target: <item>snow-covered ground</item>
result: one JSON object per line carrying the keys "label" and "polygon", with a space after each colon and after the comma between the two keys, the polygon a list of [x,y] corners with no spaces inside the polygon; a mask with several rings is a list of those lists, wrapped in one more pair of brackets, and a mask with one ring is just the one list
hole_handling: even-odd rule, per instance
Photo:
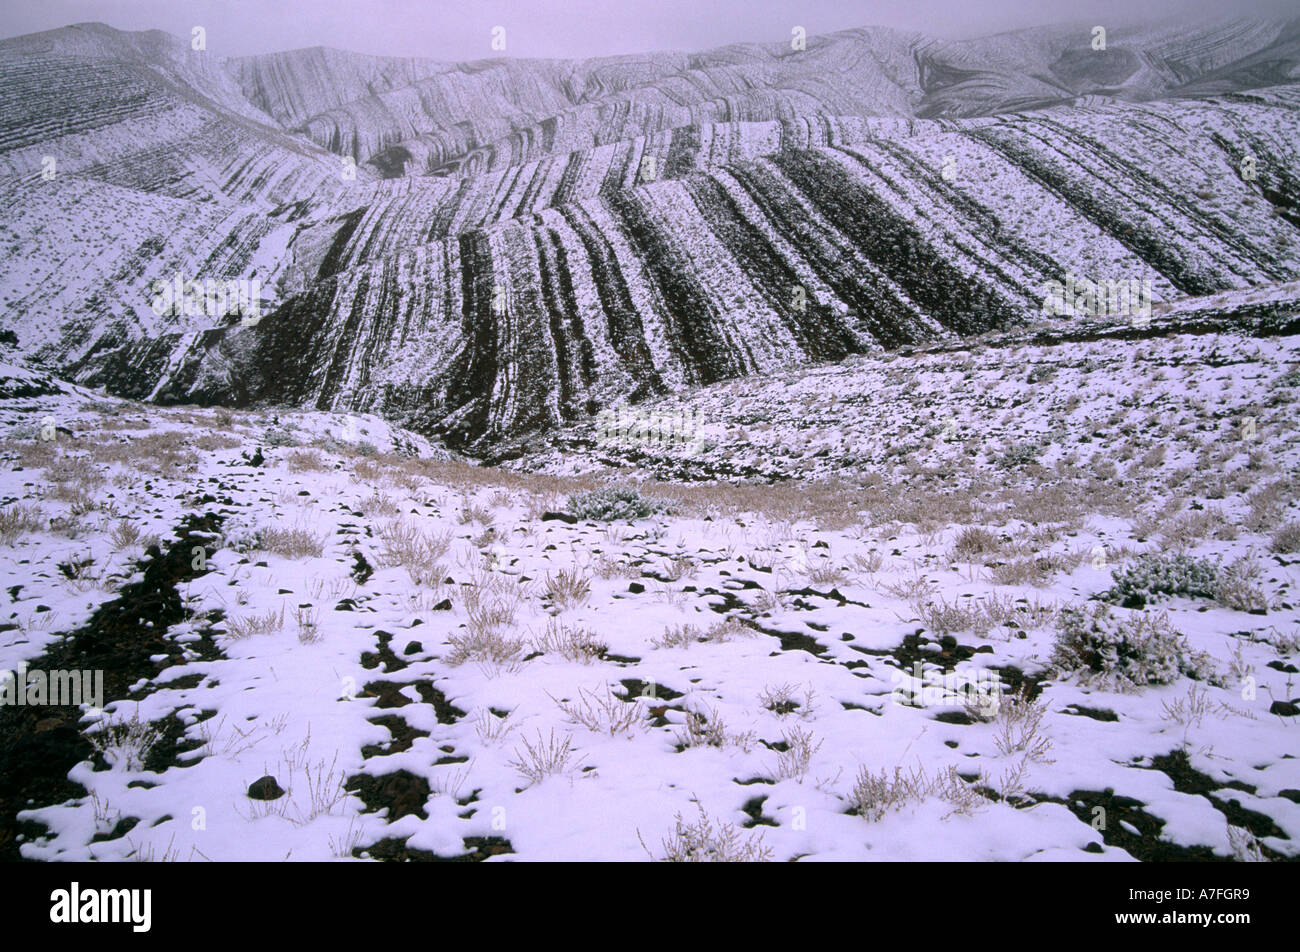
{"label": "snow-covered ground", "polygon": [[[772,859],[1118,860],[1300,856],[1300,768],[1295,760],[1300,566],[1296,473],[1300,471],[1300,340],[1226,332],[1039,344],[993,339],[706,388],[676,402],[635,411],[662,423],[676,412],[708,432],[707,444],[603,429],[500,470],[476,465],[370,416],[152,406],[115,400],[11,366],[0,367],[0,575],[0,671],[39,666],[47,651],[150,633],[164,647],[76,725],[92,744],[68,776],[78,785],[24,806],[7,845],[29,858],[228,860],[441,857],[633,860],[689,853]],[[1143,554],[1217,559],[1211,582],[1137,606],[1107,592]],[[1067,670],[1057,641],[1083,623],[1126,634],[1117,670]],[[573,492],[632,485],[667,508],[633,519],[574,518]],[[179,600],[171,615],[138,594],[167,561]],[[1160,635],[1146,645],[1140,685],[1117,676],[1145,632]],[[283,795],[253,800],[249,785],[269,775]],[[35,744],[60,721],[27,721]],[[645,479],[678,471],[692,483]]]}

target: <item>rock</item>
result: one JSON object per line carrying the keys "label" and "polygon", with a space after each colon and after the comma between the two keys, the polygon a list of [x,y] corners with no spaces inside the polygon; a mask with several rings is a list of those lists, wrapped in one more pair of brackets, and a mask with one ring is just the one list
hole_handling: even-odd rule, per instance
{"label": "rock", "polygon": [[634,594],[639,594],[644,592],[645,588],[644,584],[637,582],[631,582],[628,587],[628,591]]}
{"label": "rock", "polygon": [[1300,704],[1296,701],[1278,701],[1274,700],[1270,707],[1270,713],[1284,717],[1293,717],[1300,716]]}
{"label": "rock", "polygon": [[280,788],[274,777],[266,775],[251,784],[248,789],[248,796],[252,799],[266,801],[273,801],[284,795],[285,791]]}
{"label": "rock", "polygon": [[438,611],[450,611],[452,608],[452,604],[450,598],[445,598],[434,606],[433,610]]}
{"label": "rock", "polygon": [[423,649],[421,642],[412,640],[408,643],[404,650],[404,654],[410,655],[420,653],[424,650]]}
{"label": "rock", "polygon": [[561,521],[567,524],[577,524],[578,518],[566,513],[547,511],[541,517],[541,521]]}

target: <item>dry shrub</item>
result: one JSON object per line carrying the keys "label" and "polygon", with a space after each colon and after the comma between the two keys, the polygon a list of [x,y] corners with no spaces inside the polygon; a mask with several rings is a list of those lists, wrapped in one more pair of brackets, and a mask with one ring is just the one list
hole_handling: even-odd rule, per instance
{"label": "dry shrub", "polygon": [[652,646],[659,648],[685,648],[700,642],[710,642],[719,643],[728,641],[735,637],[751,637],[756,632],[736,616],[729,616],[704,630],[690,623],[667,627],[662,635],[651,639]]}
{"label": "dry shrub", "polygon": [[1293,520],[1281,526],[1271,538],[1271,550],[1276,553],[1293,553],[1300,552],[1300,521]]}
{"label": "dry shrub", "polygon": [[662,856],[654,856],[638,833],[643,848],[652,860],[664,862],[769,862],[773,856],[772,849],[764,845],[761,833],[742,834],[734,825],[711,819],[697,803],[700,818],[693,824],[686,823],[680,813],[676,814],[674,832],[661,841]]}
{"label": "dry shrub", "polygon": [[38,506],[25,504],[14,504],[0,509],[0,543],[9,545],[28,533],[38,531],[44,527],[44,514]]}
{"label": "dry shrub", "polygon": [[369,518],[392,517],[398,515],[401,511],[399,503],[382,492],[376,492],[360,501],[359,506],[360,511]]}
{"label": "dry shrub", "polygon": [[254,635],[271,634],[278,632],[283,628],[285,616],[284,607],[277,610],[271,610],[260,615],[251,615],[240,618],[228,617],[225,622],[229,637],[236,640],[242,640]]}
{"label": "dry shrub", "polygon": [[646,710],[641,704],[629,702],[615,694],[607,687],[600,693],[579,689],[578,700],[572,700],[551,698],[570,722],[581,726],[594,733],[607,734],[612,737],[622,734],[632,736],[637,730],[646,728]]}
{"label": "dry shrub", "polygon": [[733,733],[727,727],[725,722],[716,709],[702,704],[695,709],[686,711],[684,728],[674,734],[678,751],[699,747],[735,747],[747,754],[757,742],[757,736],[751,731]]}
{"label": "dry shrub", "polygon": [[562,611],[583,605],[590,598],[590,580],[577,569],[560,570],[553,576],[547,572],[545,579],[545,588],[546,594],[555,606]]}
{"label": "dry shrub", "polygon": [[600,660],[608,652],[608,646],[590,631],[580,628],[563,625],[551,618],[544,633],[532,637],[533,645],[535,650],[544,654],[556,654],[570,661],[586,664]]}
{"label": "dry shrub", "polygon": [[459,666],[470,662],[512,670],[522,661],[525,654],[526,645],[524,641],[500,630],[497,626],[471,622],[465,633],[450,636],[447,641],[451,648],[445,658],[449,665]]}
{"label": "dry shrub", "polygon": [[258,551],[268,552],[292,559],[309,558],[318,558],[322,556],[327,539],[303,528],[292,528],[270,527],[258,531],[255,546]]}
{"label": "dry shrub", "polygon": [[581,759],[575,760],[572,745],[572,734],[558,741],[553,731],[545,738],[538,732],[535,742],[524,739],[522,748],[516,748],[514,760],[509,763],[530,784],[539,783],[549,776],[570,773],[580,765]]}
{"label": "dry shrub", "polygon": [[450,545],[450,533],[438,535],[423,532],[414,525],[398,520],[381,527],[379,532],[380,546],[378,554],[380,568],[405,567],[412,582],[418,585],[434,586],[440,584],[446,576],[445,568],[440,561],[446,554]]}
{"label": "dry shrub", "polygon": [[812,732],[800,727],[795,727],[781,735],[783,750],[779,750],[777,764],[772,777],[777,781],[792,779],[801,782],[809,771],[812,757],[820,750],[823,742],[816,739]]}
{"label": "dry shrub", "polygon": [[141,534],[140,528],[127,519],[120,519],[110,534],[110,539],[116,551],[134,545],[140,540]]}
{"label": "dry shrub", "polygon": [[908,771],[896,766],[891,774],[883,769],[878,773],[873,773],[864,766],[860,770],[849,796],[851,811],[871,822],[877,822],[889,813],[935,796],[951,805],[953,813],[970,814],[985,801],[975,787],[961,778],[955,767],[949,766],[932,776],[919,766]]}
{"label": "dry shrub", "polygon": [[997,564],[990,567],[991,576],[995,583],[1001,585],[1021,585],[1028,584],[1041,587],[1049,584],[1057,573],[1074,571],[1083,559],[1083,553],[1039,555]]}
{"label": "dry shrub", "polygon": [[951,554],[955,560],[966,561],[975,561],[984,556],[998,554],[1002,549],[1002,540],[998,535],[981,527],[968,527],[959,532]]}
{"label": "dry shrub", "polygon": [[290,453],[286,459],[287,467],[293,472],[319,471],[325,469],[325,464],[320,455],[317,451],[308,449],[299,449]]}

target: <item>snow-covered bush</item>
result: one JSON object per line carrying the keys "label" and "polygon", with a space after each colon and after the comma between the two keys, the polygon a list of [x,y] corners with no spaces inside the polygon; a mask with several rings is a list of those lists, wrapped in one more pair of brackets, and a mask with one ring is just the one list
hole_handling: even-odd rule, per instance
{"label": "snow-covered bush", "polygon": [[297,440],[287,429],[279,427],[268,427],[264,434],[264,441],[267,445],[275,447],[286,446],[295,446],[299,445]]}
{"label": "snow-covered bush", "polygon": [[1087,609],[1063,609],[1058,617],[1052,664],[1062,673],[1081,672],[1084,678],[1120,688],[1173,683],[1183,674],[1197,680],[1216,681],[1217,677],[1208,654],[1190,649],[1184,637],[1174,630],[1166,615],[1143,612],[1117,613],[1106,604],[1097,604]]}
{"label": "snow-covered bush", "polygon": [[1215,560],[1176,554],[1150,554],[1141,556],[1127,569],[1113,571],[1114,586],[1103,595],[1106,600],[1128,608],[1140,608],[1162,596],[1180,596],[1210,598],[1231,609],[1263,614],[1268,610],[1268,599],[1257,583],[1261,573],[1258,565],[1249,559],[1243,559],[1225,567]]}
{"label": "snow-covered bush", "polygon": [[1142,608],[1149,601],[1161,596],[1181,595],[1191,597],[1215,598],[1220,566],[1216,561],[1177,553],[1167,554],[1149,554],[1138,557],[1132,565],[1123,570],[1117,569],[1112,573],[1115,584],[1104,594],[1105,600],[1130,608]]}
{"label": "snow-covered bush", "polygon": [[601,521],[636,520],[646,518],[654,514],[666,511],[666,505],[663,501],[643,496],[634,487],[605,487],[572,495],[568,499],[568,507],[571,514],[581,519],[591,519]]}
{"label": "snow-covered bush", "polygon": [[1040,448],[1038,444],[1031,442],[1020,442],[1007,447],[1002,454],[995,462],[999,467],[1008,469],[1021,468],[1037,461],[1040,453]]}

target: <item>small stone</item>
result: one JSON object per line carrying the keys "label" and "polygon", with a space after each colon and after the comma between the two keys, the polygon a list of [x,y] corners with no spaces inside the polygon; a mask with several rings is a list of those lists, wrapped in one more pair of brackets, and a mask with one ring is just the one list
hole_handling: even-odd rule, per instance
{"label": "small stone", "polygon": [[574,524],[578,521],[577,517],[571,515],[566,513],[547,511],[541,517],[541,521],[561,521],[570,524]]}
{"label": "small stone", "polygon": [[636,582],[630,582],[628,590],[634,594],[639,594],[645,592],[645,587],[642,583]]}
{"label": "small stone", "polygon": [[1295,701],[1277,701],[1275,700],[1270,707],[1270,713],[1284,717],[1293,717],[1300,716],[1300,705]]}
{"label": "small stone", "polygon": [[404,654],[410,655],[420,653],[424,650],[423,649],[421,642],[412,640],[408,643],[404,650]]}
{"label": "small stone", "polygon": [[266,801],[275,800],[284,795],[285,791],[280,788],[274,777],[266,775],[251,784],[248,789],[248,796],[252,799]]}

